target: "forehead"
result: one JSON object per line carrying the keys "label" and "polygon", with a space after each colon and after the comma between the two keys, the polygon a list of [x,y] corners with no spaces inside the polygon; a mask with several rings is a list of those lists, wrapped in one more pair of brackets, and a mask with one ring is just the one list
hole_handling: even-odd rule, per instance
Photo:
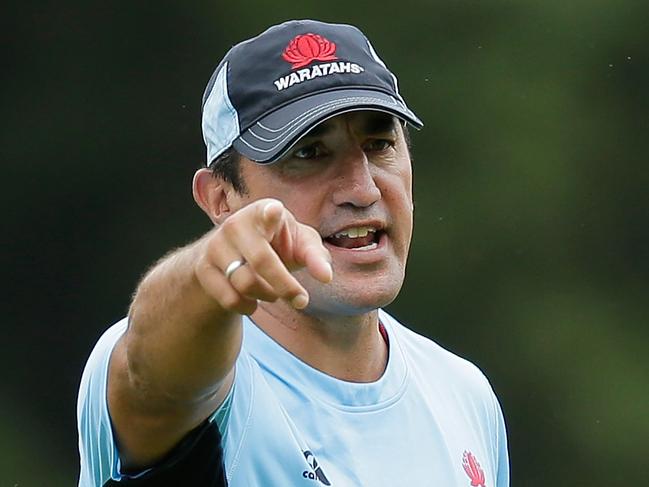
{"label": "forehead", "polygon": [[382,133],[396,131],[399,124],[398,119],[394,116],[385,112],[366,110],[360,110],[337,115],[321,122],[306,133],[301,139],[318,137],[349,127],[355,132],[369,134]]}

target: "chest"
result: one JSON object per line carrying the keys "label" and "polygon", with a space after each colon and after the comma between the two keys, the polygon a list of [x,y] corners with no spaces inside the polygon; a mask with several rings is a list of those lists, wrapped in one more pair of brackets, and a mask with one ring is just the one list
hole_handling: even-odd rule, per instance
{"label": "chest", "polygon": [[460,397],[412,386],[392,402],[369,408],[340,408],[322,402],[299,391],[284,391],[280,393],[271,384],[257,385],[244,428],[225,445],[226,468],[231,486],[354,486],[393,486],[398,485],[437,486],[443,485],[488,487],[495,485],[493,458],[486,425],[481,424],[482,417],[472,404],[463,402]]}

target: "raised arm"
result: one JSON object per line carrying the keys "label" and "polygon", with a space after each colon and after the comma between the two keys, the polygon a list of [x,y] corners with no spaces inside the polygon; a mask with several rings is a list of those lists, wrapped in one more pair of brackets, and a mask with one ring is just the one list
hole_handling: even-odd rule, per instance
{"label": "raised arm", "polygon": [[[308,305],[308,294],[289,271],[304,267],[321,282],[328,282],[332,277],[328,253],[315,230],[296,221],[292,214],[277,200],[264,199],[254,202],[233,213],[220,225],[195,242],[163,258],[144,278],[136,291],[130,311],[128,329],[114,349],[109,367],[108,402],[122,462],[127,468],[147,466],[164,456],[182,437],[206,418],[222,403],[233,381],[233,367],[241,346],[241,315],[250,314],[256,309],[257,300],[272,301],[283,298],[299,309]],[[227,279],[223,272],[234,259],[247,262]]]}

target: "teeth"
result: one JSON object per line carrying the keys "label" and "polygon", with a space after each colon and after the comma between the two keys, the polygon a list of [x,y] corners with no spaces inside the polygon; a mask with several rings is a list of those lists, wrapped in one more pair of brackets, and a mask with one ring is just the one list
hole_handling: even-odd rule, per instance
{"label": "teeth", "polygon": [[356,251],[365,251],[372,250],[378,247],[378,244],[376,243],[372,243],[363,247],[353,248],[349,250]]}
{"label": "teeth", "polygon": [[334,234],[334,237],[338,238],[343,237],[353,238],[366,237],[370,233],[375,233],[376,229],[372,227],[353,227],[345,230],[341,232]]}

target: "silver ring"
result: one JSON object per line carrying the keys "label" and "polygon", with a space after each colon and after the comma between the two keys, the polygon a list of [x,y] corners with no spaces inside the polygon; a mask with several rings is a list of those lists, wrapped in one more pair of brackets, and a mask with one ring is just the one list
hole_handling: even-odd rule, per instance
{"label": "silver ring", "polygon": [[241,267],[246,263],[244,259],[238,260],[239,259],[232,261],[226,268],[224,272],[226,279],[230,280],[230,278],[235,271]]}

